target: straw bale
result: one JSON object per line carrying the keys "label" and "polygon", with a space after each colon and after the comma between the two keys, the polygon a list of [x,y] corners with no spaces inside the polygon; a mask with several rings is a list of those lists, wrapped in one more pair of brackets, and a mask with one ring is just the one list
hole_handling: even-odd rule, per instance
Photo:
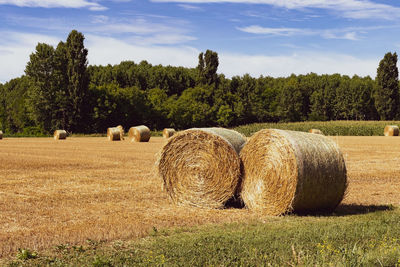
{"label": "straw bale", "polygon": [[163,131],[162,136],[163,134],[163,137],[167,139],[171,137],[176,133],[175,129],[171,128],[165,128]]}
{"label": "straw bale", "polygon": [[227,201],[237,194],[238,187],[241,177],[241,167],[239,155],[240,150],[245,142],[245,138],[240,134],[232,130],[217,128],[202,128],[198,129],[191,129],[180,132],[171,137],[159,153],[159,158],[157,164],[158,173],[163,183],[163,187],[173,202],[179,205],[188,206],[193,206],[205,208],[223,208]]}
{"label": "straw bale", "polygon": [[0,141],[3,137],[3,133],[0,129]]}
{"label": "straw bale", "polygon": [[150,139],[150,129],[146,126],[142,125],[140,126],[132,127],[130,128],[128,134],[129,138],[133,143],[133,141],[138,142],[148,142]]}
{"label": "straw bale", "polygon": [[120,140],[124,140],[125,131],[124,130],[123,126],[119,125],[116,127],[119,129],[120,133]]}
{"label": "straw bale", "polygon": [[386,127],[385,125],[384,131],[384,135],[387,136],[399,136],[399,127],[396,125],[387,125]]}
{"label": "straw bale", "polygon": [[309,132],[310,133],[324,135],[322,131],[318,129],[310,129]]}
{"label": "straw bale", "polygon": [[63,140],[67,138],[67,132],[64,130],[55,130],[54,133],[54,139],[57,140]]}
{"label": "straw bale", "polygon": [[107,129],[107,137],[108,141],[119,141],[121,137],[120,129],[119,129],[116,127],[111,127]]}
{"label": "straw bale", "polygon": [[325,136],[300,132],[271,129],[265,129],[254,134],[243,148],[240,154],[244,170],[241,197],[247,207],[269,215],[279,215],[291,212],[303,213],[334,210],[343,199],[347,186],[347,174],[344,159],[336,143]]}

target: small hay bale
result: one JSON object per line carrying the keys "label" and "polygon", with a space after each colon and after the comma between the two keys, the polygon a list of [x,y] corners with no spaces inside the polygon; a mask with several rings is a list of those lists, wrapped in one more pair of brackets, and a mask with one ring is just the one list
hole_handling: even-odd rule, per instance
{"label": "small hay bale", "polygon": [[163,187],[172,201],[178,205],[189,206],[193,206],[205,208],[223,208],[226,202],[236,195],[241,176],[241,167],[239,155],[238,153],[245,142],[245,137],[235,131],[221,128],[202,128],[198,129],[191,129],[180,132],[171,137],[159,153],[159,158],[157,163],[158,173],[163,183]]}
{"label": "small hay bale", "polygon": [[115,128],[118,128],[120,132],[120,140],[124,140],[124,138],[125,132],[123,126],[119,125]]}
{"label": "small hay bale", "polygon": [[0,129],[0,140],[3,139],[3,133]]}
{"label": "small hay bale", "polygon": [[387,125],[386,127],[385,125],[384,132],[384,136],[399,136],[399,127],[396,125]]}
{"label": "small hay bale", "polygon": [[142,125],[140,126],[132,127],[130,128],[128,134],[129,138],[133,143],[133,141],[138,142],[148,142],[150,139],[150,129],[146,126]]}
{"label": "small hay bale", "polygon": [[310,129],[309,132],[310,133],[324,135],[322,131],[318,129]]}
{"label": "small hay bale", "polygon": [[65,140],[67,137],[67,132],[64,130],[55,130],[54,133],[54,139],[57,140]]}
{"label": "small hay bale", "polygon": [[108,141],[119,141],[121,137],[120,129],[119,129],[116,127],[111,127],[107,129],[107,137]]}
{"label": "small hay bale", "polygon": [[167,139],[171,137],[176,133],[175,129],[171,128],[165,128],[163,131],[162,136],[163,134],[163,137]]}
{"label": "small hay bale", "polygon": [[257,210],[268,215],[280,215],[292,212],[302,213],[334,210],[343,199],[347,186],[347,173],[344,159],[338,147],[334,141],[324,136],[300,132],[271,129],[265,129],[254,134],[243,148],[240,154],[244,171],[241,196],[247,208]]}

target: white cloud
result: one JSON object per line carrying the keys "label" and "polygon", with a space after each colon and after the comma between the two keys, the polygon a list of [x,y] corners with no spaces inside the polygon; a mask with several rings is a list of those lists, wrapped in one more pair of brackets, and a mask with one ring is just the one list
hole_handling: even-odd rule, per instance
{"label": "white cloud", "polygon": [[219,54],[219,59],[220,63],[219,72],[223,73],[229,77],[236,75],[241,75],[248,73],[255,77],[262,75],[266,76],[281,77],[285,77],[293,74],[306,74],[312,72],[319,74],[331,74],[338,73],[351,76],[355,74],[362,76],[368,76],[375,77],[379,59],[375,58],[357,58],[353,56],[341,54],[318,53],[312,52],[306,52],[301,54],[283,55],[276,56],[254,55],[223,53]]}
{"label": "white cloud", "polygon": [[50,44],[56,46],[60,40],[58,38],[44,35],[36,34],[23,33],[9,32],[0,32],[0,34],[2,37],[0,41],[0,82],[4,83],[9,80],[23,75],[26,64],[29,60],[29,55],[34,52],[36,46],[38,42]]}
{"label": "white cloud", "polygon": [[300,35],[305,36],[310,35],[308,36],[318,35],[325,39],[337,39],[356,40],[360,40],[359,33],[366,33],[366,30],[375,30],[383,27],[377,27],[379,26],[371,27],[357,28],[353,27],[338,29],[321,29],[323,30],[315,29],[311,29],[289,28],[278,28],[262,27],[258,25],[252,25],[245,27],[238,27],[237,29],[244,32],[260,35],[266,35],[287,36]]}
{"label": "white cloud", "polygon": [[31,7],[54,8],[87,8],[93,11],[99,11],[106,10],[107,8],[94,1],[82,0],[0,0],[0,5],[13,5],[21,7]]}
{"label": "white cloud", "polygon": [[[248,73],[253,76],[266,75],[277,77],[288,76],[293,73],[298,74],[306,74],[312,72],[320,74],[330,74],[337,73],[351,75],[370,76],[374,77],[380,58],[359,58],[344,54],[316,52],[304,52],[299,54],[270,56],[262,55],[255,55],[226,53],[222,51],[219,55],[219,73],[223,73],[228,77]],[[157,64],[190,67],[196,67],[198,58],[199,50],[192,47],[180,45],[171,46],[137,45],[110,37],[90,35],[86,35],[85,45],[89,51],[88,59],[90,64],[97,65],[118,64],[122,61],[131,60],[138,62],[145,60],[152,64]],[[0,82],[4,83],[23,74],[26,64],[29,60],[29,55],[34,52],[37,42],[43,42],[56,46],[60,39],[56,37],[34,34],[6,32],[0,32],[1,36],[7,36],[7,39],[2,39],[0,43]]]}
{"label": "white cloud", "polygon": [[400,8],[386,4],[376,3],[370,0],[150,0],[154,2],[172,2],[196,4],[213,3],[231,3],[254,4],[265,4],[290,9],[295,9],[316,8],[336,11],[339,15],[347,18],[362,19],[378,18],[379,19],[392,19],[400,17]]}
{"label": "white cloud", "polygon": [[183,4],[179,4],[178,6],[186,10],[196,11],[200,11],[203,10],[201,7],[194,5]]}

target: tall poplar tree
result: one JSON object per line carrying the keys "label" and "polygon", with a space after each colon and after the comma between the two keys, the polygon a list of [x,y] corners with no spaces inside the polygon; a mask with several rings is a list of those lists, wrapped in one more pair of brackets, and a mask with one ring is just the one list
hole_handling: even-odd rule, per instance
{"label": "tall poplar tree", "polygon": [[397,57],[397,53],[388,53],[385,54],[384,58],[380,62],[377,71],[375,95],[375,105],[381,119],[384,120],[391,120],[398,116],[397,114],[399,111],[399,91],[398,78]]}
{"label": "tall poplar tree", "polygon": [[65,44],[66,48],[67,69],[68,83],[69,106],[68,123],[70,131],[74,132],[84,130],[80,127],[85,127],[86,119],[84,114],[87,114],[85,107],[85,98],[88,94],[89,77],[87,71],[87,59],[88,51],[84,46],[84,35],[74,29],[69,35]]}

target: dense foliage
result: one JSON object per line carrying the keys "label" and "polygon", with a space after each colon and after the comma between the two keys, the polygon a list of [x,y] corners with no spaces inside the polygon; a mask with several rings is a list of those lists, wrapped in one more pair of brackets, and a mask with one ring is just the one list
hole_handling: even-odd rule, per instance
{"label": "dense foliage", "polygon": [[217,73],[219,62],[218,53],[209,50],[199,55],[199,63],[196,68],[192,68],[152,65],[145,61],[138,63],[131,61],[124,61],[117,65],[97,66],[88,66],[87,56],[89,51],[84,47],[84,38],[83,34],[73,30],[65,42],[60,42],[56,48],[47,44],[39,43],[26,66],[25,75],[0,85],[0,129],[8,133],[21,133],[32,134],[47,133],[60,128],[76,133],[105,132],[107,127],[120,124],[127,127],[144,123],[154,130],[169,127],[180,129],[191,127],[214,126],[230,127],[257,122],[284,122],[307,121],[400,119],[398,84],[397,55],[388,53],[379,65],[376,81],[369,77],[349,76],[337,74],[329,75],[319,75],[312,73],[305,75],[292,75],[286,78],[273,78],[268,76],[252,77],[248,74],[227,78],[222,74]]}

